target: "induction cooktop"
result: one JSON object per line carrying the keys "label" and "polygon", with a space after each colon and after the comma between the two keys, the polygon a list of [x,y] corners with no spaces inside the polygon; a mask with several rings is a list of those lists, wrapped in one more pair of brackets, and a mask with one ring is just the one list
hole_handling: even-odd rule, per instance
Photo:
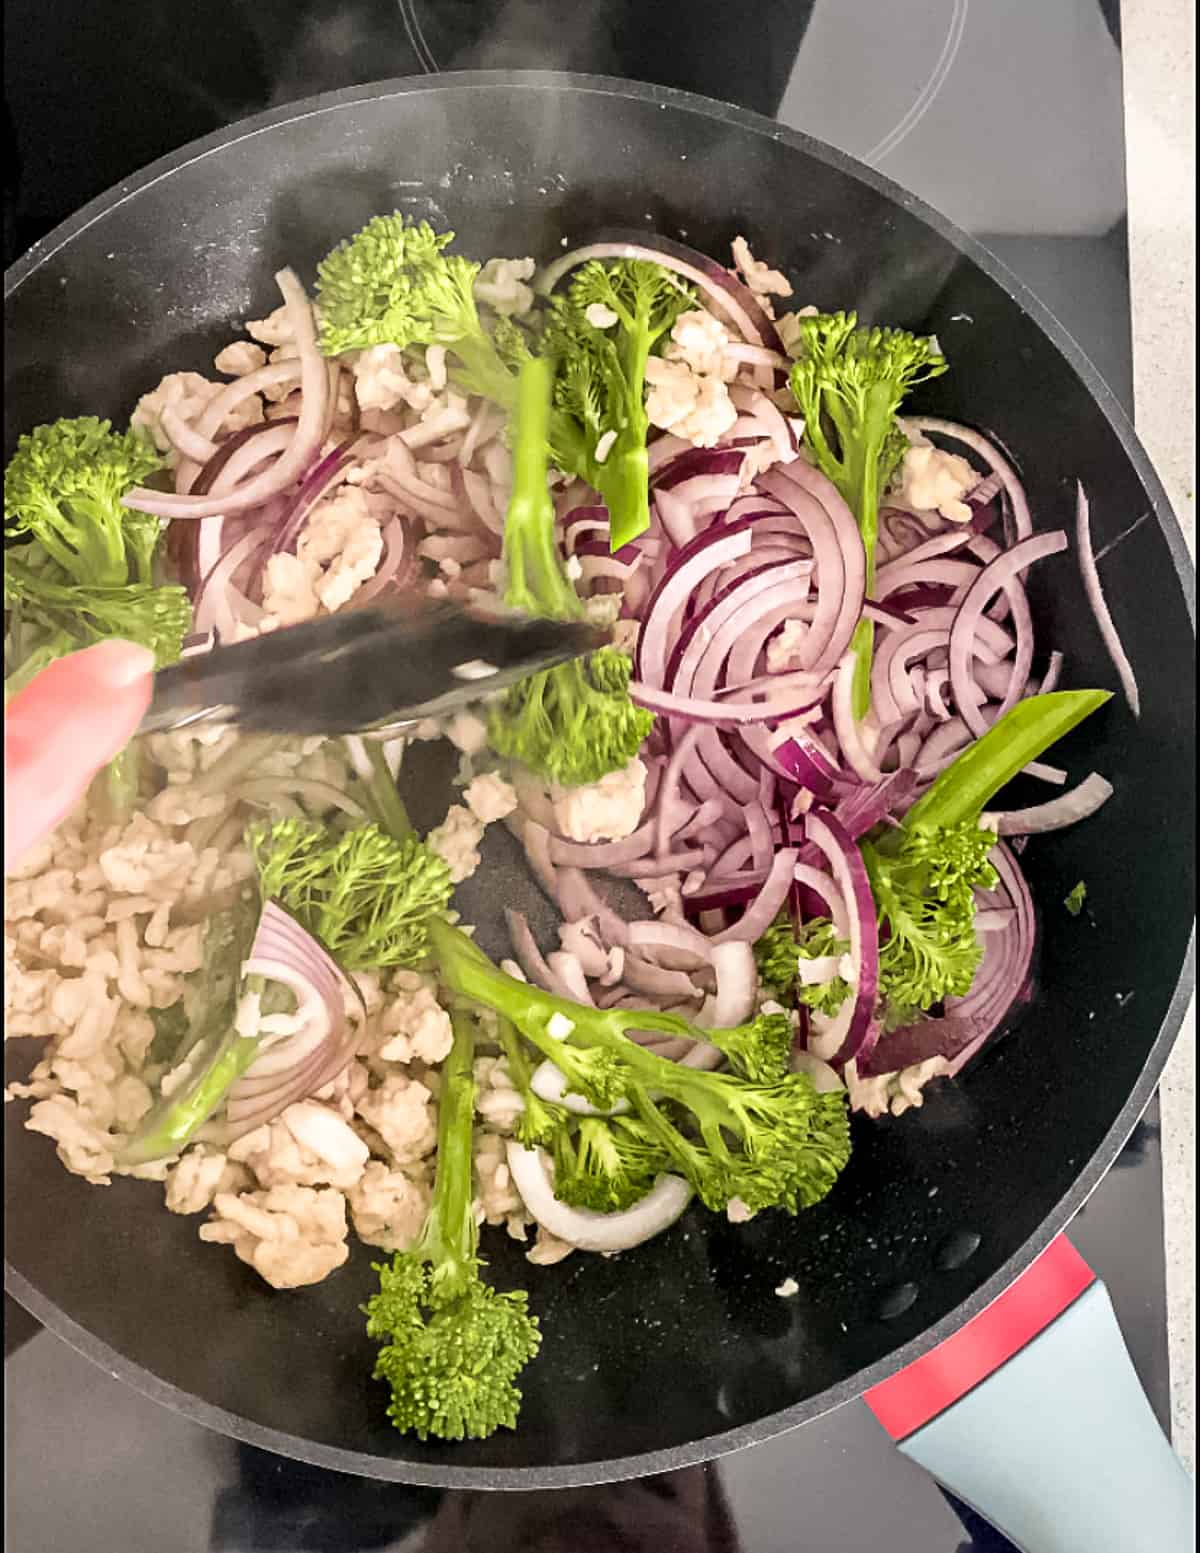
{"label": "induction cooktop", "polygon": [[[5,263],[82,204],[163,153],[257,111],[344,86],[452,69],[557,68],[624,76],[701,92],[774,117],[875,165],[981,238],[1028,283],[1082,345],[1128,410],[1132,400],[1119,0],[736,0],[657,4],[649,0],[227,0],[219,7],[163,5],[160,0],[6,0],[5,124]],[[884,1545],[893,1553],[998,1553],[1011,1545],[896,1453],[863,1404],[851,1404],[793,1433],[708,1466],[622,1485],[544,1494],[473,1495],[376,1483],[327,1473],[220,1438],[142,1398],[78,1356],[6,1300],[8,1545],[17,1553],[368,1553],[859,1553]],[[1070,1233],[1110,1290],[1141,1380],[1165,1425],[1168,1394],[1159,1130],[1155,1103]]]}

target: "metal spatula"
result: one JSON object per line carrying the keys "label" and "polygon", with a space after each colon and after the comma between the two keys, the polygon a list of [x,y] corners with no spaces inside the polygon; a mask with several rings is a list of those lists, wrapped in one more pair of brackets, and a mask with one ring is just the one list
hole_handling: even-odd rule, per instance
{"label": "metal spatula", "polygon": [[608,642],[608,633],[584,622],[558,622],[449,603],[415,604],[406,601],[348,610],[238,643],[188,655],[155,674],[154,696],[139,733],[159,732],[206,720],[262,732],[328,736],[398,729],[427,717],[443,716],[534,673],[596,650]]}

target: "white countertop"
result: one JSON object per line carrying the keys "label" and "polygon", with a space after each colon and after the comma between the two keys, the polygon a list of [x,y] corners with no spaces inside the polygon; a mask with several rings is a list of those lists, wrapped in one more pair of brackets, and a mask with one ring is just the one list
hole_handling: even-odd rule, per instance
{"label": "white countertop", "polygon": [[[1194,0],[1122,0],[1122,16],[1136,425],[1195,553],[1195,9]],[[1161,1085],[1166,1256],[1174,1445],[1188,1467],[1195,1472],[1195,1009],[1194,1001]]]}

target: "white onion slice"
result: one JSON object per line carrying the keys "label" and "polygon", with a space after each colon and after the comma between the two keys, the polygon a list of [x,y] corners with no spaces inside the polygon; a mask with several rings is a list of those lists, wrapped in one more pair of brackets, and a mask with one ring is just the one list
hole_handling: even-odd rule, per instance
{"label": "white onion slice", "polygon": [[995,829],[1000,836],[1039,834],[1061,829],[1091,816],[1112,796],[1114,788],[1103,776],[1093,772],[1073,788],[1048,802],[1018,810],[985,813],[981,818],[981,823]]}
{"label": "white onion slice", "polygon": [[611,1253],[630,1249],[661,1233],[681,1216],[693,1195],[690,1186],[678,1176],[660,1175],[650,1192],[628,1210],[607,1214],[569,1207],[555,1198],[545,1156],[540,1150],[526,1148],[512,1139],[507,1143],[507,1160],[513,1183],[534,1220],[557,1238],[586,1251]]}

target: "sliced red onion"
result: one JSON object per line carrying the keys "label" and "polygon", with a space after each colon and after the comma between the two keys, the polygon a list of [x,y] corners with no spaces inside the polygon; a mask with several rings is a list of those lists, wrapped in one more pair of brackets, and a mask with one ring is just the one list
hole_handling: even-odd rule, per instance
{"label": "sliced red onion", "polygon": [[853,992],[820,1035],[809,1035],[808,1050],[839,1068],[866,1052],[878,989],[878,929],[876,909],[865,865],[857,847],[829,810],[813,809],[806,818],[806,836],[825,856],[836,885],[849,909],[849,954],[854,967]]}
{"label": "sliced red onion", "polygon": [[324,456],[306,475],[281,515],[272,538],[269,554],[259,554],[248,587],[253,592],[271,554],[291,552],[314,509],[341,477],[350,459],[350,451],[355,441],[351,438],[341,443]]}
{"label": "sliced red onion", "polygon": [[176,450],[185,458],[198,465],[205,463],[215,455],[217,448],[210,440],[202,436],[170,405],[165,405],[161,411],[160,420],[163,431]]}
{"label": "sliced red onion", "polygon": [[696,986],[687,972],[659,966],[644,958],[630,953],[625,953],[623,976],[628,987],[634,992],[653,999],[687,1001],[702,996],[702,990]]}
{"label": "sliced red onion", "polygon": [[512,1180],[528,1212],[549,1234],[582,1250],[610,1254],[638,1246],[668,1228],[683,1214],[693,1194],[689,1184],[678,1176],[660,1175],[649,1193],[629,1209],[609,1214],[569,1207],[555,1198],[548,1160],[541,1150],[527,1149],[515,1140],[508,1140],[507,1159]]}
{"label": "sliced red onion", "polygon": [[937,1056],[948,1061],[947,1076],[954,1076],[989,1039],[1027,985],[1035,937],[1035,914],[1026,883],[1010,853],[1002,844],[992,854],[1000,879],[1000,889],[982,898],[1002,902],[1011,915],[1008,928],[983,935],[983,955],[970,992],[963,998],[947,998],[944,1016],[926,1019],[883,1036],[857,1069],[863,1078],[901,1070]]}
{"label": "sliced red onion", "polygon": [[531,982],[556,996],[572,999],[573,995],[550,967],[538,948],[526,918],[522,913],[506,908],[505,918],[517,961]]}
{"label": "sliced red onion", "polygon": [[[662,465],[652,474],[651,487],[654,492],[672,491],[699,477],[740,477],[745,455],[741,450],[727,447],[699,448],[688,445],[686,449]],[[680,489],[680,498],[686,500],[686,494]]]}
{"label": "sliced red onion", "polygon": [[795,882],[816,896],[822,903],[819,911],[813,914],[825,916],[832,922],[838,938],[849,939],[850,934],[851,912],[839,888],[827,874],[807,863],[797,863],[793,871]]}
{"label": "sliced red onion", "polygon": [[891,816],[905,809],[915,795],[918,780],[913,770],[900,770],[885,777],[881,783],[873,786],[860,786],[838,802],[834,809],[836,818],[851,839],[858,840]]}
{"label": "sliced red onion", "polygon": [[721,1029],[741,1024],[753,1018],[756,1002],[758,978],[752,943],[749,939],[727,940],[718,935],[712,950],[712,963],[716,978],[716,996],[709,999],[696,1019],[697,1024],[705,1028]]}
{"label": "sliced red onion", "polygon": [[356,991],[324,948],[274,901],[266,902],[243,974],[260,976],[292,988],[297,1000],[296,1030],[281,1036],[263,1035],[259,1055],[231,1087],[226,1102],[222,1137],[230,1142],[273,1119],[294,1102],[308,1098],[338,1076],[353,1057],[360,1031],[358,1023],[346,1017],[345,988]]}
{"label": "sliced red onion", "polygon": [[738,941],[753,943],[770,927],[787,901],[793,880],[798,854],[793,848],[781,848],[775,855],[769,872],[757,896],[738,921],[710,940],[713,945]]}
{"label": "sliced red onion", "polygon": [[[208,486],[207,493],[215,498],[235,489],[245,479],[261,466],[276,459],[290,446],[295,435],[293,428],[298,424],[294,417],[279,421],[263,424],[261,437],[245,439],[221,464]],[[202,473],[216,466],[215,458]]]}
{"label": "sliced red onion", "polygon": [[546,958],[546,963],[552,974],[562,986],[567,989],[567,997],[584,1006],[595,1006],[582,964],[577,956],[565,950],[552,951]]}
{"label": "sliced red onion", "polygon": [[373,576],[360,586],[353,598],[354,605],[360,607],[368,603],[390,585],[398,592],[408,586],[415,573],[415,553],[411,545],[411,537],[404,518],[394,516],[383,529],[384,552],[379,565]]}
{"label": "sliced red onion", "polygon": [[716,569],[749,553],[753,542],[753,532],[751,526],[743,525],[723,532],[715,531],[698,539],[681,551],[654,591],[645,611],[637,645],[635,671],[639,679],[652,687],[662,686],[672,629],[699,580]]}
{"label": "sliced red onion", "polygon": [[630,947],[651,952],[654,958],[666,964],[669,957],[675,957],[682,962],[683,968],[696,968],[710,963],[714,941],[683,923],[657,920],[644,920],[627,924],[627,942]]}
{"label": "sliced red onion", "polygon": [[301,411],[294,437],[288,449],[266,470],[227,495],[203,497],[172,495],[137,487],[123,498],[129,508],[171,518],[195,518],[246,511],[287,486],[300,475],[319,448],[327,418],[328,400],[327,364],[317,345],[312,308],[294,272],[284,269],[276,277],[294,334],[301,365]]}
{"label": "sliced red onion", "polygon": [[260,528],[251,530],[229,549],[212,568],[202,582],[196,596],[194,624],[197,631],[208,632],[215,628],[221,640],[227,643],[235,637],[237,623],[256,624],[264,612],[232,585],[232,578],[243,563],[268,547],[270,534]]}
{"label": "sliced red onion", "polygon": [[1075,787],[1049,802],[1019,810],[986,813],[981,818],[981,823],[995,829],[1000,836],[1010,836],[1046,833],[1066,827],[1089,817],[1100,809],[1113,794],[1113,786],[1097,773],[1092,773]]}
{"label": "sliced red onion", "polygon": [[195,423],[196,432],[207,439],[215,440],[228,416],[247,399],[267,389],[302,378],[304,364],[300,355],[265,365],[224,386],[207,404]]}
{"label": "sliced red onion", "polygon": [[1117,672],[1125,698],[1135,718],[1140,717],[1140,694],[1134,670],[1123,647],[1104,594],[1092,543],[1090,525],[1090,505],[1082,484],[1077,481],[1076,536],[1079,563],[1086,593],[1106,648]]}
{"label": "sliced red onion", "polygon": [[690,723],[729,724],[751,723],[793,717],[815,705],[824,695],[824,686],[813,689],[811,675],[778,675],[769,689],[777,699],[757,701],[719,701],[678,696],[636,681],[630,681],[629,696],[634,703],[654,712]]}
{"label": "sliced red onion", "polygon": [[[970,668],[977,633],[984,616],[985,607],[996,592],[1014,582],[1018,573],[1037,561],[1066,549],[1068,539],[1063,531],[1048,534],[1033,536],[1020,541],[1011,549],[1000,553],[984,567],[960,604],[949,642],[951,682],[958,710],[971,732],[978,737],[987,731],[989,723],[979,711],[983,698],[974,683]],[[1003,715],[1019,698],[1027,678],[1032,655],[1032,641],[1028,626],[1028,610],[1023,594],[1010,593],[1018,635],[1018,659],[1014,666],[1013,681],[997,715]]]}
{"label": "sliced red onion", "polygon": [[559,870],[552,894],[564,916],[570,919],[582,916],[594,917],[604,940],[609,946],[625,947],[628,943],[628,925],[605,901],[582,870],[568,867]]}
{"label": "sliced red onion", "polygon": [[802,458],[784,466],[778,466],[759,477],[758,486],[785,503],[806,529],[816,562],[818,607],[806,645],[803,666],[816,670],[833,668],[848,646],[862,612],[866,587],[866,556],[854,516],[833,485]]}

